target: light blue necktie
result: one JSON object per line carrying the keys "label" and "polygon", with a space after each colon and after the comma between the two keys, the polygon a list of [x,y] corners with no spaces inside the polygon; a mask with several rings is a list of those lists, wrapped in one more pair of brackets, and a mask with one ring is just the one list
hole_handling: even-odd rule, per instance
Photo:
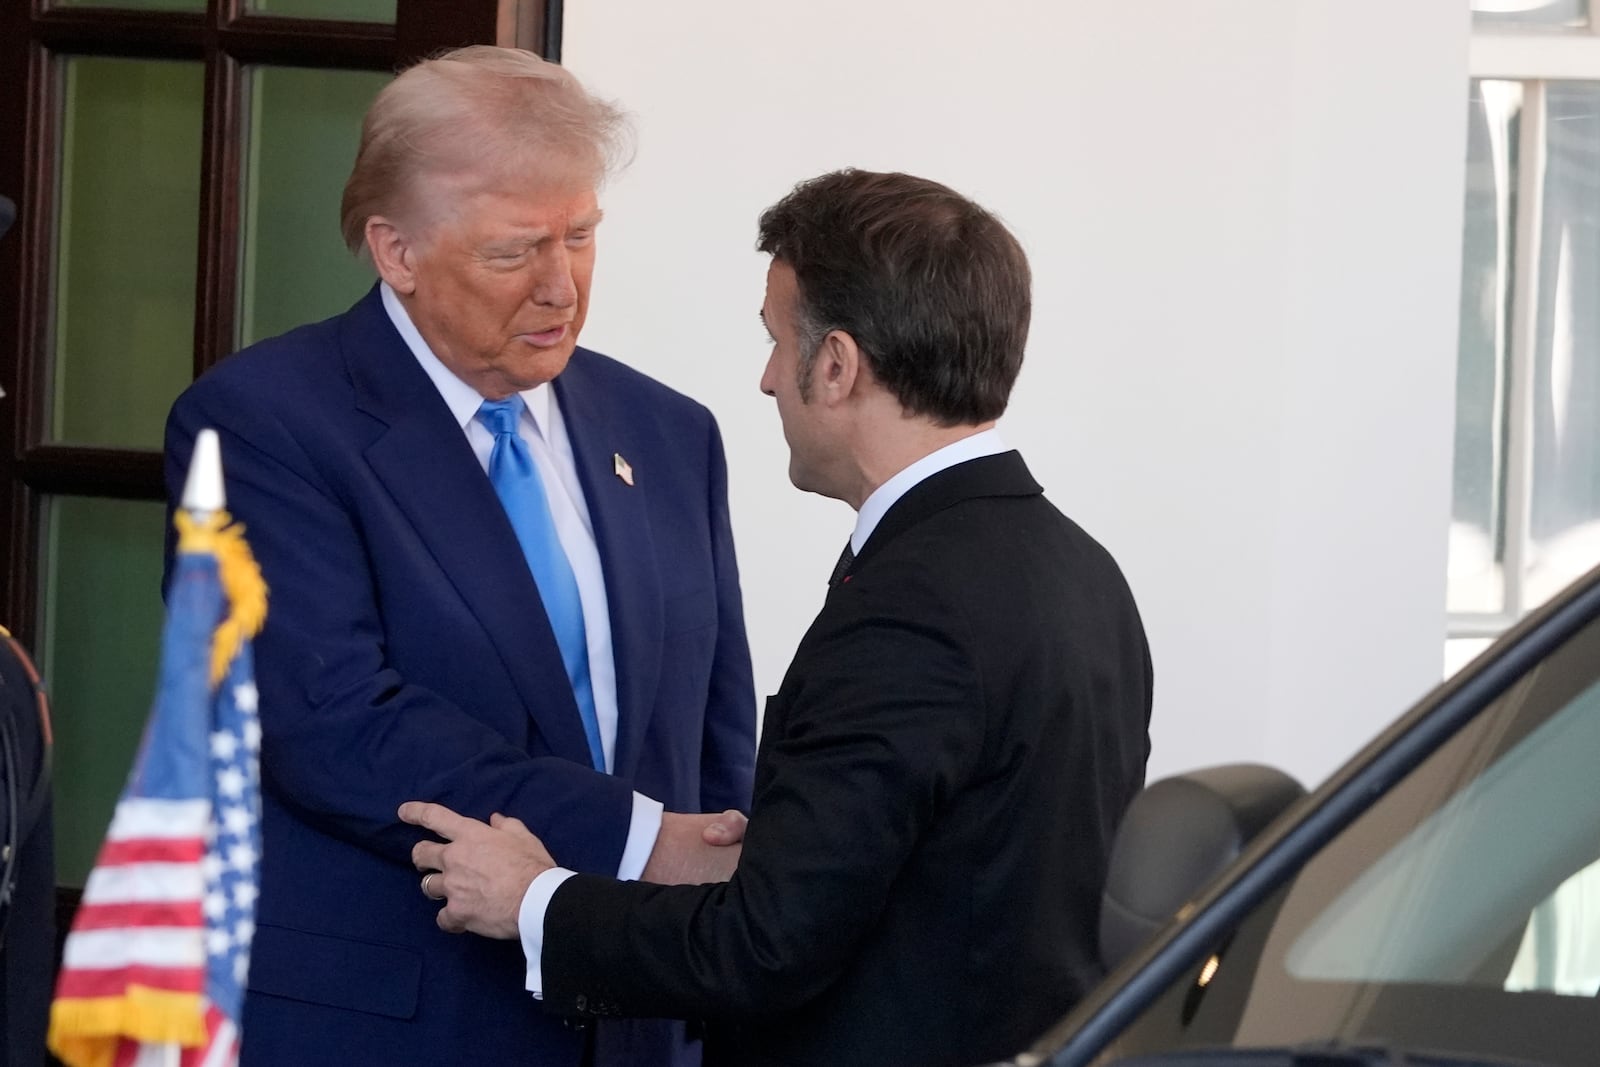
{"label": "light blue necktie", "polygon": [[476,417],[495,437],[488,470],[490,480],[507,514],[535,580],[561,654],[582,721],[594,768],[604,771],[605,764],[589,669],[584,622],[577,583],[556,531],[543,484],[528,447],[516,430],[524,405],[523,399],[515,394],[505,400],[483,402]]}

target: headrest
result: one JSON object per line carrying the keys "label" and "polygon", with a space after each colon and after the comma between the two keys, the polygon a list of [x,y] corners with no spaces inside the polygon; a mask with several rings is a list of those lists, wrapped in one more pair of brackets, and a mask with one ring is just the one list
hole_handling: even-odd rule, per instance
{"label": "headrest", "polygon": [[1115,837],[1103,899],[1100,926],[1101,960],[1109,971],[1167,921],[1208,882],[1230,864],[1257,833],[1307,791],[1293,778],[1271,766],[1235,764],[1197,770],[1157,781],[1141,791],[1129,807]]}

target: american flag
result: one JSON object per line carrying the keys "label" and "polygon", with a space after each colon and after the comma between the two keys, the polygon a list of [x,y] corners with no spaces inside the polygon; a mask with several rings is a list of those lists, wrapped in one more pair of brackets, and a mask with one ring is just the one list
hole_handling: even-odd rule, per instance
{"label": "american flag", "polygon": [[[194,519],[178,514],[183,535],[169,592],[159,687],[138,758],[122,794],[65,946],[51,1022],[50,1048],[71,1067],[224,1067],[238,1063],[240,1017],[254,921],[260,851],[259,731],[249,636],[260,622],[234,629],[220,656],[213,646],[231,607],[218,566],[235,566],[243,543],[220,511],[192,537]],[[238,574],[228,574],[228,592],[235,592]],[[251,561],[245,578],[260,581]],[[255,590],[264,613],[264,587]]]}

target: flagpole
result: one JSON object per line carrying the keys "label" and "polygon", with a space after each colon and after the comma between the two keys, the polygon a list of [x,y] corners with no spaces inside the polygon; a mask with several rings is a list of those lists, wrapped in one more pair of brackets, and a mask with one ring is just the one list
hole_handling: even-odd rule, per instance
{"label": "flagpole", "polygon": [[207,428],[199,432],[186,478],[181,504],[197,524],[205,521],[211,514],[225,509],[226,501],[218,435],[215,430]]}

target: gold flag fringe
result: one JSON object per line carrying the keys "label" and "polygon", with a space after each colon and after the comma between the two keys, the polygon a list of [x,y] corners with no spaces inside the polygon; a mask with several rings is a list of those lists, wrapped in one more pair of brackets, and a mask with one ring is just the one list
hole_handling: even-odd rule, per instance
{"label": "gold flag fringe", "polygon": [[173,517],[179,533],[178,552],[183,553],[210,553],[217,558],[220,581],[229,602],[229,614],[217,628],[213,637],[210,681],[213,688],[220,683],[243,642],[259,633],[266,617],[268,591],[260,570],[243,536],[244,526],[233,522],[226,511],[213,512],[197,520],[180,509]]}
{"label": "gold flag fringe", "polygon": [[206,1042],[204,999],[197,993],[178,993],[130,983],[123,995],[58,1002],[52,1005],[50,1048],[62,1061],[75,1067],[111,1067],[120,1040],[125,1038],[150,1044],[175,1044],[186,1047],[199,1047]]}

